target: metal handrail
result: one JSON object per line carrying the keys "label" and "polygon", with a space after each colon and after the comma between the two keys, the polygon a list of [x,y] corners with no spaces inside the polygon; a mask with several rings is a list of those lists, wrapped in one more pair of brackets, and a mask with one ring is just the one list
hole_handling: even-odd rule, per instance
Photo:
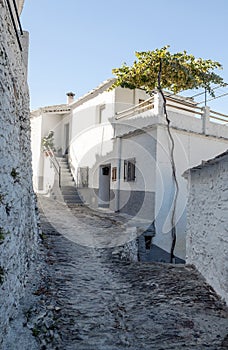
{"label": "metal handrail", "polygon": [[[11,6],[10,1],[8,0],[6,0],[10,15],[15,32],[17,40],[20,50],[21,51],[23,51],[22,47],[18,33],[17,27],[15,21],[15,20]],[[20,31],[21,35],[23,35],[23,32],[19,16],[17,6],[15,0],[13,0],[14,8],[16,15],[16,17]]]}
{"label": "metal handrail", "polygon": [[58,180],[59,188],[61,188],[61,167],[53,151],[50,147],[51,146],[43,146],[44,151],[49,153],[47,154],[50,156],[50,160],[53,165],[56,172],[58,176]]}

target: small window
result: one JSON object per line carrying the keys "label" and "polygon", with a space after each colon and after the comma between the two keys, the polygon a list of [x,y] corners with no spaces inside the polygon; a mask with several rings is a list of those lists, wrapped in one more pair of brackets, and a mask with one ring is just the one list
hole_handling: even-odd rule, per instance
{"label": "small window", "polygon": [[112,170],[112,179],[113,183],[115,181],[117,181],[117,167],[113,167]]}
{"label": "small window", "polygon": [[102,170],[102,175],[108,176],[109,174],[109,172],[110,168],[106,166],[107,167],[103,167]]}
{"label": "small window", "polygon": [[105,108],[105,104],[101,105],[100,104],[99,108],[98,123],[101,124],[104,120],[104,114]]}
{"label": "small window", "polygon": [[124,161],[124,180],[127,181],[135,181],[135,158],[131,159],[129,159]]}
{"label": "small window", "polygon": [[143,237],[145,238],[145,246],[146,250],[150,250],[151,249],[152,237],[153,236],[147,236]]}

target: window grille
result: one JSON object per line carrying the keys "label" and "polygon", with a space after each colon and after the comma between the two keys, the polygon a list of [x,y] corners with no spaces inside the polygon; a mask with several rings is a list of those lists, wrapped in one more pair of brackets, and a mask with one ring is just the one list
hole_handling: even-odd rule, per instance
{"label": "window grille", "polygon": [[124,161],[124,180],[127,181],[135,181],[135,158],[131,159],[129,159]]}
{"label": "window grille", "polygon": [[117,181],[117,167],[113,167],[112,170],[112,179],[113,183],[115,181]]}

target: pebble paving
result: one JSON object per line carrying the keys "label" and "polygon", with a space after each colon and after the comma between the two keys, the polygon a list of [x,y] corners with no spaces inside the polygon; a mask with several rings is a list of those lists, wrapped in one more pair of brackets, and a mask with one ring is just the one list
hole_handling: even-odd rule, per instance
{"label": "pebble paving", "polygon": [[[46,267],[43,273],[43,281],[37,294],[42,294],[40,306],[37,319],[41,319],[45,327],[41,326],[34,334],[39,338],[41,349],[82,350],[121,350],[125,349],[134,350],[170,350],[174,349],[199,350],[207,349],[211,350],[228,349],[228,310],[212,289],[207,285],[201,276],[192,266],[151,263],[144,263],[121,261],[112,254],[112,248],[89,247],[75,242],[63,233],[65,228],[61,225],[50,223],[50,216],[43,214],[42,210],[48,206],[54,211],[52,203],[44,198],[39,201],[41,210],[41,225],[44,236],[44,251],[46,255]],[[95,234],[116,236],[122,225],[116,224],[107,217],[102,217],[83,207],[75,207],[71,212],[78,222],[78,230],[82,229],[81,235],[88,234],[86,228]],[[67,216],[67,209],[62,207],[62,218]],[[76,221],[71,230],[77,230]],[[46,315],[42,319],[42,312]]]}

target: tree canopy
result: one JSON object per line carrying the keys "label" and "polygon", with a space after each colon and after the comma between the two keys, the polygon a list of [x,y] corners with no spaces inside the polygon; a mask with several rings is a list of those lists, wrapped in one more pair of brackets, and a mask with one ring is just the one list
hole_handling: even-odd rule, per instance
{"label": "tree canopy", "polygon": [[169,45],[153,51],[139,52],[135,52],[136,59],[131,67],[124,63],[120,68],[116,68],[112,70],[117,79],[111,88],[119,86],[132,89],[139,88],[143,88],[149,93],[153,92],[156,88],[162,89],[166,89],[176,94],[184,90],[203,88],[213,96],[214,96],[213,90],[211,86],[213,84],[224,86],[226,85],[221,77],[213,71],[217,69],[222,69],[222,66],[219,62],[208,59],[196,58],[185,51],[172,54],[169,50]]}

